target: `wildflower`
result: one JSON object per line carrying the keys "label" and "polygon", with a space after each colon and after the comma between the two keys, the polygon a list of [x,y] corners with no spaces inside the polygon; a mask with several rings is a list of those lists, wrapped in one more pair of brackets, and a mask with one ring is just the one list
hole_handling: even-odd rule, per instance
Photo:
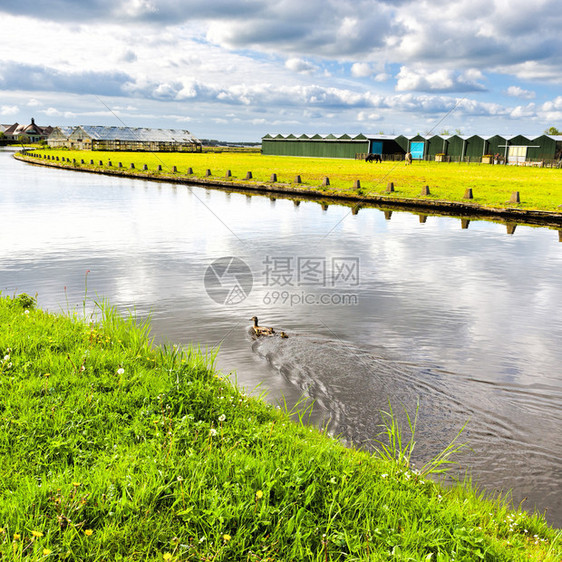
{"label": "wildflower", "polygon": [[172,554],[168,552],[167,552],[163,555],[163,559],[166,560],[171,560],[172,558]]}
{"label": "wildflower", "polygon": [[263,496],[263,492],[262,490],[258,490],[255,495],[258,500],[262,498]]}
{"label": "wildflower", "polygon": [[50,549],[45,548],[44,550],[43,548],[43,555],[46,556],[50,555],[52,552],[52,550]]}
{"label": "wildflower", "polygon": [[29,315],[29,310],[26,309],[24,312],[25,315]]}
{"label": "wildflower", "polygon": [[36,530],[32,531],[32,536],[36,538],[39,538],[44,536],[42,532],[40,531],[34,531]]}
{"label": "wildflower", "polygon": [[226,418],[225,414],[221,414],[218,419],[220,423],[221,422],[223,422],[227,419]]}
{"label": "wildflower", "polygon": [[17,541],[21,539],[21,535],[18,533],[14,533],[13,538],[14,541]]}
{"label": "wildflower", "polygon": [[84,532],[85,535],[87,536],[91,536],[93,534],[93,530],[91,529],[86,529]]}
{"label": "wildflower", "polygon": [[125,371],[124,368],[120,368],[117,370],[117,374],[119,375],[123,375]]}
{"label": "wildflower", "polygon": [[217,433],[216,429],[212,428],[211,428],[209,432],[209,434],[212,438],[213,437],[217,435]]}
{"label": "wildflower", "polygon": [[43,376],[48,378],[50,375],[50,373],[45,373]]}
{"label": "wildflower", "polygon": [[5,362],[10,360],[10,356],[11,355],[7,354],[4,356],[4,360]]}
{"label": "wildflower", "polygon": [[231,540],[231,536],[227,534],[224,534],[223,537],[222,537],[225,542],[227,542]]}

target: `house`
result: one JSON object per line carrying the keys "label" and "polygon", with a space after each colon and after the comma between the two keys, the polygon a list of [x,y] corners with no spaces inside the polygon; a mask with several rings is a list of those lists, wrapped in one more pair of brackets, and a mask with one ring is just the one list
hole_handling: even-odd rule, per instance
{"label": "house", "polygon": [[23,139],[26,142],[40,142],[47,139],[47,138],[51,133],[53,129],[51,126],[43,127],[36,124],[33,117],[30,124],[26,125],[21,125],[17,123],[10,125],[4,125],[0,126],[0,131],[4,133],[5,139],[8,141],[18,141]]}

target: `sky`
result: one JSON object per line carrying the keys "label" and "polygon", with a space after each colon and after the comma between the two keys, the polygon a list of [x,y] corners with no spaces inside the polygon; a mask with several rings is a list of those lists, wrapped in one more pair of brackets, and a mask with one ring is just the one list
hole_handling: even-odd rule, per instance
{"label": "sky", "polygon": [[266,134],[359,134],[517,134],[538,135],[551,126],[562,129],[562,13],[559,0],[267,0],[47,0],[39,2],[0,0],[0,124],[29,123],[32,116],[40,126],[99,125],[188,129],[198,138],[258,142]]}

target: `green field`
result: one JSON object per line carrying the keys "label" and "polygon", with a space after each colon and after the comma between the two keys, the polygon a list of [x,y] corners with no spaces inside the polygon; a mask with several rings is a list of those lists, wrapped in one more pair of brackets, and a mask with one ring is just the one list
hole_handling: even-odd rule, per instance
{"label": "green field", "polygon": [[346,448],[334,440],[237,388],[212,368],[212,357],[191,349],[153,348],[148,336],[149,327],[118,316],[108,305],[100,305],[100,323],[92,323],[81,314],[52,315],[35,308],[33,298],[22,296],[0,298],[0,556],[3,560],[142,561],[357,561],[361,560],[434,561],[470,560],[558,562],[562,557],[561,532],[548,527],[542,517],[508,509],[503,500],[487,501],[467,484],[445,488],[431,480],[432,473],[446,466],[438,462],[415,471],[409,463],[411,441],[396,442],[399,433],[386,416],[391,447],[373,455]]}
{"label": "green field", "polygon": [[[232,175],[228,180],[234,183],[252,183],[245,180],[247,172],[251,170],[254,182],[270,182],[272,173],[277,173],[277,182],[292,185],[299,174],[303,183],[311,189],[346,194],[359,193],[353,186],[356,179],[360,181],[360,195],[386,195],[390,198],[428,199],[467,202],[463,197],[467,188],[472,188],[474,198],[470,202],[486,207],[503,208],[507,207],[562,212],[562,169],[507,166],[496,166],[484,164],[417,162],[408,167],[402,162],[385,162],[381,164],[369,164],[363,161],[340,159],[321,159],[278,156],[263,156],[258,153],[225,152],[221,153],[153,153],[89,152],[48,149],[37,153],[86,161],[84,167],[100,168],[98,161],[102,160],[105,168],[110,160],[115,168],[120,161],[125,169],[130,172],[130,164],[134,162],[136,171],[142,172],[144,163],[148,166],[149,173],[160,176],[172,173],[172,167],[177,166],[177,176],[185,175],[190,166],[195,177],[204,178],[207,169],[211,170],[211,179],[224,180],[229,169]],[[520,191],[520,204],[507,203],[514,191]],[[395,194],[386,194],[388,182],[394,182]],[[422,187],[428,185],[431,195],[421,198]],[[325,177],[329,178],[330,184],[328,188],[321,187]],[[162,165],[162,172],[157,172],[158,165]],[[93,158],[94,166],[88,164]]]}

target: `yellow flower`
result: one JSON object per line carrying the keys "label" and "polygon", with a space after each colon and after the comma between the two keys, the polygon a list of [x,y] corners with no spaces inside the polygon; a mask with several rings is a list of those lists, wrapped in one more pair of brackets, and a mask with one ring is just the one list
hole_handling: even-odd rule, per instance
{"label": "yellow flower", "polygon": [[172,558],[172,554],[168,552],[167,552],[163,555],[163,559],[166,560],[171,560]]}
{"label": "yellow flower", "polygon": [[231,536],[227,534],[224,534],[223,536],[223,540],[226,542],[230,541],[231,540]]}
{"label": "yellow flower", "polygon": [[93,534],[93,530],[91,529],[86,529],[84,532],[85,535],[87,536],[91,536]]}
{"label": "yellow flower", "polygon": [[263,491],[259,490],[258,490],[255,495],[256,495],[256,499],[261,499],[263,496]]}
{"label": "yellow flower", "polygon": [[50,555],[52,552],[52,550],[50,549],[46,549],[46,547],[43,551],[43,555],[46,556]]}
{"label": "yellow flower", "polygon": [[34,531],[36,530],[32,531],[32,536],[36,538],[39,538],[44,536],[42,532],[40,531]]}
{"label": "yellow flower", "polygon": [[14,533],[13,537],[14,541],[20,540],[21,539],[21,535],[17,533]]}

